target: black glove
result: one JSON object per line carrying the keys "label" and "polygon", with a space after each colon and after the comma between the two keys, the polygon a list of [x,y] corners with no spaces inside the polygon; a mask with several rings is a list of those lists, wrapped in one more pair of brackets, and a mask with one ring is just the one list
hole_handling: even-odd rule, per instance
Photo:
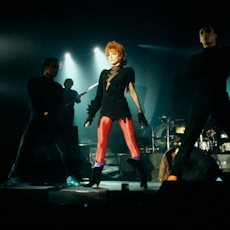
{"label": "black glove", "polygon": [[86,124],[88,121],[90,126],[91,122],[92,124],[93,119],[89,114],[88,115],[84,124],[84,128]]}
{"label": "black glove", "polygon": [[140,125],[142,122],[144,126],[148,127],[149,126],[148,122],[145,117],[143,113],[143,112],[139,113],[138,114],[138,118]]}

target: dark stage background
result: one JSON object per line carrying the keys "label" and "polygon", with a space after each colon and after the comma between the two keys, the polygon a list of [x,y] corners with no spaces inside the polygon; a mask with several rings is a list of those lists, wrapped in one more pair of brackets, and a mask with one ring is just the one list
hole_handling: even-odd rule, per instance
{"label": "dark stage background", "polygon": [[[42,76],[43,72],[42,65],[43,60],[50,56],[58,57],[63,63],[56,80],[62,84],[64,78],[73,78],[75,83],[73,88],[80,93],[85,91],[98,80],[101,69],[96,63],[93,49],[96,45],[103,51],[108,41],[115,40],[123,44],[127,53],[128,65],[134,68],[136,75],[136,88],[145,114],[151,125],[155,128],[159,123],[158,116],[163,115],[169,116],[179,119],[185,119],[187,110],[193,91],[193,80],[186,70],[186,66],[190,56],[202,50],[195,28],[198,23],[205,21],[216,21],[221,28],[221,32],[218,42],[218,46],[229,45],[230,36],[229,25],[230,18],[228,1],[220,0],[216,1],[170,0],[162,1],[158,0],[146,1],[27,1],[8,1],[1,1],[0,18],[0,102],[1,109],[0,118],[1,123],[0,134],[0,180],[5,179],[10,167],[14,161],[21,136],[29,118],[26,85],[29,78],[35,76]],[[84,129],[83,124],[87,114],[86,110],[89,103],[95,96],[96,87],[82,98],[82,103],[75,105],[75,123],[79,128],[79,142],[95,145],[98,114],[90,128]],[[64,72],[64,53],[69,51],[79,71],[72,74]],[[115,138],[122,135],[120,130],[115,123],[111,134],[110,145],[115,144]],[[127,93],[128,101],[132,112],[136,130],[139,128],[136,123],[137,112]]]}

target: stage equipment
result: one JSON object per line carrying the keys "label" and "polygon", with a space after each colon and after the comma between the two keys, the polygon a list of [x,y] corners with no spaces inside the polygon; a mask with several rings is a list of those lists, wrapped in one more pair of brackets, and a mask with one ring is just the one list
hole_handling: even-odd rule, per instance
{"label": "stage equipment", "polygon": [[230,151],[230,141],[226,133],[216,127],[207,127],[209,128],[205,130],[203,129],[201,133],[194,146],[206,151],[211,154],[225,153],[229,153]]}
{"label": "stage equipment", "polygon": [[141,152],[146,153],[150,153],[155,152],[155,146],[154,141],[155,143],[154,136],[154,130],[153,126],[150,126],[146,127],[142,125],[141,126],[139,122],[134,122],[134,126],[135,138],[136,138],[137,144]]}
{"label": "stage equipment", "polygon": [[161,124],[154,129],[154,135],[155,149],[159,149],[160,152],[164,152],[168,149],[172,147],[179,147],[181,143],[181,140],[180,140],[185,131],[185,127],[184,120],[182,119],[177,119],[167,118],[167,117],[163,115],[158,117],[162,124]]}
{"label": "stage equipment", "polygon": [[211,140],[204,138],[206,139],[202,138],[202,134],[201,136],[200,134],[201,137],[199,137],[194,146],[200,148],[202,150],[209,152],[213,152],[214,148],[214,144]]}
{"label": "stage equipment", "polygon": [[224,142],[226,143],[222,143],[220,146],[220,153],[230,152],[230,142]]}
{"label": "stage equipment", "polygon": [[144,148],[139,148],[141,154],[142,153],[154,153],[154,149],[153,148],[149,148],[148,147]]}

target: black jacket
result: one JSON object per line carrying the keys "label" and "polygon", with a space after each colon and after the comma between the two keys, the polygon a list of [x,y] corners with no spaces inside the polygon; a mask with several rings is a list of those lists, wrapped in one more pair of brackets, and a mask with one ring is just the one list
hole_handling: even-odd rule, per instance
{"label": "black jacket", "polygon": [[128,68],[120,67],[117,74],[110,82],[111,83],[108,89],[106,90],[108,75],[110,72],[110,70],[103,70],[100,76],[99,83],[96,96],[89,106],[88,112],[91,117],[94,117],[97,111],[101,108],[101,115],[100,117],[104,116],[108,116],[111,120],[119,120],[121,117],[125,121],[126,116],[129,120],[131,117],[130,111],[126,99],[124,96],[124,91],[128,86],[130,82],[135,83],[135,76],[133,68]]}
{"label": "black jacket", "polygon": [[54,79],[47,78],[43,76],[44,77],[35,77],[30,79],[28,83],[29,102],[32,115],[36,116],[37,117],[44,117],[44,112],[48,112],[50,118],[57,119],[59,115],[63,93],[63,89],[61,85],[53,80]]}
{"label": "black jacket", "polygon": [[222,94],[226,92],[226,79],[228,78],[230,69],[230,47],[223,47],[219,48],[215,47],[205,48],[202,53],[197,54],[192,56],[188,65],[188,71],[195,77],[196,81],[196,90],[202,92],[206,94]]}

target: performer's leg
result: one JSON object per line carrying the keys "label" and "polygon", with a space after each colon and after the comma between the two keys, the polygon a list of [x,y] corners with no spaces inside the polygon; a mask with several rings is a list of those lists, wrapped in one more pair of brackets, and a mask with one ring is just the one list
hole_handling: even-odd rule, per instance
{"label": "performer's leg", "polygon": [[47,133],[55,146],[57,149],[60,155],[64,168],[66,177],[72,176],[74,171],[73,167],[74,167],[73,163],[73,159],[71,149],[71,141],[69,140],[69,136],[66,136],[63,130],[61,125],[55,120],[52,120],[52,117],[51,119],[47,119],[46,127],[47,129]]}
{"label": "performer's leg", "polygon": [[134,134],[133,124],[132,119],[128,120],[130,119],[126,118],[126,122],[122,119],[119,120],[119,124],[123,132],[126,143],[131,153],[132,158],[137,159],[135,160],[140,160],[140,152],[138,146],[137,146]]}
{"label": "performer's leg", "polygon": [[194,100],[193,103],[190,108],[187,121],[185,133],[182,142],[181,146],[178,153],[175,158],[170,175],[174,175],[178,177],[179,178],[187,162],[194,147],[194,145],[198,138],[207,119],[209,114],[209,112],[208,101],[206,104],[200,103],[199,98],[196,99],[198,100]]}
{"label": "performer's leg", "polygon": [[68,177],[72,175],[73,174],[73,170],[71,150],[69,142],[66,139],[59,126],[55,126],[57,127],[49,127],[48,132],[48,134],[53,143],[57,149],[60,155],[64,168],[65,172],[65,176]]}
{"label": "performer's leg", "polygon": [[217,122],[224,131],[228,136],[230,139],[230,100],[229,102],[228,97],[226,94],[226,98],[223,98],[217,101],[217,102],[213,108],[213,112],[212,113],[215,118]]}
{"label": "performer's leg", "polygon": [[10,177],[17,177],[26,178],[30,177],[29,174],[31,173],[35,159],[35,152],[34,154],[35,143],[43,128],[44,128],[43,121],[40,119],[34,119],[32,118],[28,124],[21,139],[16,159],[14,166],[9,176]]}
{"label": "performer's leg", "polygon": [[127,161],[137,172],[139,176],[141,183],[140,182],[140,187],[145,188],[147,188],[147,182],[145,173],[144,169],[140,155],[140,152],[135,139],[133,126],[132,119],[128,120],[128,118],[126,118],[125,123],[123,119],[121,119],[120,118],[119,123],[121,127],[128,147],[131,153],[132,158],[128,158]]}
{"label": "performer's leg", "polygon": [[67,185],[72,186],[80,186],[82,185],[79,180],[79,178],[75,178],[73,171],[74,172],[73,166],[74,167],[73,163],[73,159],[71,149],[71,143],[65,137],[65,136],[62,131],[61,127],[56,121],[52,122],[51,120],[47,120],[47,132],[57,149],[59,153],[64,167]]}
{"label": "performer's leg", "polygon": [[112,121],[109,117],[103,116],[100,120],[97,132],[98,134],[98,139],[96,157],[95,164],[93,169],[91,178],[89,183],[83,186],[87,187],[91,187],[96,184],[98,186],[101,180],[101,175],[103,168],[105,164],[106,163],[104,159],[105,157],[105,153],[107,145],[108,137],[111,128],[112,122]]}
{"label": "performer's leg", "polygon": [[112,122],[112,121],[109,117],[103,116],[100,120],[99,125],[97,130],[98,140],[97,147],[96,158],[95,167],[99,167],[105,165],[105,159],[104,161],[106,149],[108,140],[108,136],[111,128]]}

